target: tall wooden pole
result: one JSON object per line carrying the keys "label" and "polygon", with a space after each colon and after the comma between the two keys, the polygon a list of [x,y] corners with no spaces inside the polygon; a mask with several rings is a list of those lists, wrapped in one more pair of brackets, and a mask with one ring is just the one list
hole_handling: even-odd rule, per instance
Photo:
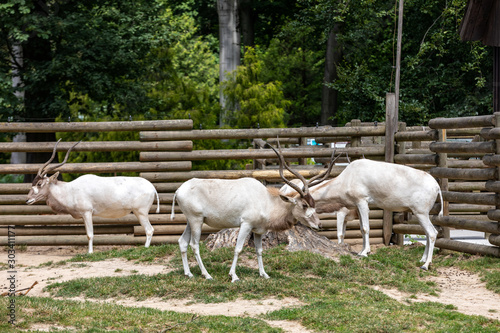
{"label": "tall wooden pole", "polygon": [[[394,163],[395,145],[395,140],[394,138],[398,128],[399,110],[399,99],[401,52],[402,35],[403,19],[403,0],[399,0],[398,24],[397,39],[396,62],[395,89],[394,93],[388,93],[386,96],[386,131],[385,138],[386,142],[385,147],[386,150],[385,155],[385,162]],[[384,210],[383,225],[383,236],[385,245],[389,245],[392,237],[393,215],[392,211]]]}

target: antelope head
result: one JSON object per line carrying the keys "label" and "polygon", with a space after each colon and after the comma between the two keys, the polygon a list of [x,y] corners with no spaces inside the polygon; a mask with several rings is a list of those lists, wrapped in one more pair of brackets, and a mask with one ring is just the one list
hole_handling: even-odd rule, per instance
{"label": "antelope head", "polygon": [[[329,176],[333,163],[331,163],[328,169],[320,174],[312,178],[308,181],[298,172],[290,168],[286,163],[283,156],[280,145],[278,140],[278,145],[279,153],[272,145],[268,144],[276,154],[278,158],[280,168],[279,169],[280,176],[284,182],[294,189],[299,195],[293,198],[284,195],[280,195],[283,200],[295,204],[293,212],[294,217],[304,224],[309,226],[314,229],[318,229],[321,227],[321,223],[315,209],[315,202],[309,191],[309,188],[320,183]],[[289,180],[284,175],[283,168],[285,168],[296,177],[304,183],[302,188]],[[332,161],[333,159],[333,153],[332,155]]]}
{"label": "antelope head", "polygon": [[32,204],[38,201],[45,200],[49,193],[47,189],[49,184],[57,184],[57,178],[60,172],[56,172],[56,173],[49,177],[46,175],[50,172],[60,167],[66,163],[68,158],[71,151],[80,141],[76,143],[68,150],[62,163],[58,164],[54,166],[49,166],[55,157],[58,143],[62,140],[60,138],[56,143],[54,147],[53,152],[49,160],[39,169],[35,178],[32,183],[32,187],[28,194],[26,204]]}

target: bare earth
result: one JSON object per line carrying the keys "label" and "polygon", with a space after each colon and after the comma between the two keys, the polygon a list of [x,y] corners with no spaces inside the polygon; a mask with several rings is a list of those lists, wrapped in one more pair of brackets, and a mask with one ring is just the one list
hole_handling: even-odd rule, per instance
{"label": "bare earth", "polygon": [[[65,260],[87,251],[86,247],[29,247],[26,252],[16,252],[18,289],[27,288],[38,282],[28,294],[30,296],[50,296],[42,289],[49,284],[82,277],[123,276],[138,273],[151,275],[170,272],[168,266],[156,264],[139,264],[123,259],[114,259],[98,262],[72,263],[57,267],[35,267],[43,263]],[[438,277],[429,277],[430,281],[437,283],[441,290],[438,296],[420,294],[416,295],[406,294],[396,290],[383,288],[376,286],[372,287],[405,304],[409,302],[422,302],[429,301],[453,305],[462,313],[472,315],[479,315],[493,319],[500,320],[500,299],[498,295],[486,289],[484,284],[477,275],[451,267],[438,270]],[[245,316],[252,317],[285,307],[295,307],[305,305],[300,300],[293,298],[278,299],[270,298],[257,301],[241,300],[227,303],[207,304],[192,303],[190,299],[166,301],[158,298],[141,301],[130,299],[110,299],[106,301],[125,306],[150,307],[158,309],[205,315]],[[270,325],[281,328],[286,332],[309,332],[297,322],[283,321],[267,321]],[[0,293],[4,292],[7,286],[6,279],[0,279]],[[8,258],[5,249],[0,249],[0,257]],[[102,251],[107,247],[96,247],[94,251]],[[44,330],[43,326],[36,329]]]}

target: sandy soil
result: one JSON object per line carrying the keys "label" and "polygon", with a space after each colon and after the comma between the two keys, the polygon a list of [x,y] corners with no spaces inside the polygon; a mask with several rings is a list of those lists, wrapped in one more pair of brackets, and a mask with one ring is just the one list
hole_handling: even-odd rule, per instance
{"label": "sandy soil", "polygon": [[[56,267],[36,267],[42,263],[66,260],[77,254],[86,252],[86,247],[29,247],[26,252],[16,252],[18,288],[27,288],[38,282],[27,295],[34,296],[50,296],[42,290],[47,284],[82,277],[121,276],[137,273],[148,274],[169,273],[170,267],[159,264],[139,264],[123,259],[113,259],[100,262],[70,263],[64,266]],[[420,294],[416,295],[405,294],[393,289],[385,289],[375,285],[374,288],[405,304],[413,302],[421,302],[430,301],[454,305],[457,310],[466,314],[479,315],[489,318],[500,320],[500,299],[498,295],[486,289],[484,284],[477,275],[451,267],[453,268],[439,269],[438,276],[429,277],[429,281],[434,281],[442,289],[438,296]],[[143,301],[138,301],[130,299],[112,299],[106,301],[126,306],[140,306],[204,315],[246,316],[254,317],[260,314],[286,307],[293,307],[305,305],[300,301],[294,298],[276,299],[270,298],[257,301],[239,300],[227,303],[209,304],[197,304],[188,299],[167,301],[160,299],[150,299]],[[298,323],[286,321],[268,321],[270,325],[281,328],[287,332],[309,332]],[[7,285],[6,279],[0,279],[0,293],[5,292]],[[0,257],[8,257],[4,248],[0,252]],[[101,251],[109,247],[96,247],[94,251]]]}

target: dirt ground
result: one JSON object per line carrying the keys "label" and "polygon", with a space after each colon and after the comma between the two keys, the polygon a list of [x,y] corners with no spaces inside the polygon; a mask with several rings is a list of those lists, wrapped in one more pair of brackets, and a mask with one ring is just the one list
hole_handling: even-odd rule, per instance
{"label": "dirt ground", "polygon": [[[64,266],[52,267],[36,267],[41,264],[52,261],[56,262],[67,259],[87,251],[86,247],[28,247],[27,251],[16,252],[18,289],[27,288],[38,282],[29,292],[28,296],[50,296],[42,290],[47,284],[83,277],[118,276],[130,275],[138,271],[142,274],[148,274],[169,273],[169,268],[163,265],[153,264],[141,265],[121,258],[106,260],[106,265],[101,262],[85,262],[84,266],[77,263],[71,263]],[[477,275],[451,267],[438,270],[438,276],[428,277],[430,281],[437,283],[441,290],[438,296],[421,294],[415,295],[406,294],[394,289],[386,289],[375,285],[374,288],[399,301],[403,304],[410,302],[423,302],[430,301],[453,305],[462,313],[473,315],[479,315],[489,318],[500,320],[500,299],[498,295],[486,289],[484,284]],[[140,306],[204,315],[246,316],[253,317],[260,314],[286,307],[293,307],[305,305],[300,301],[294,298],[277,299],[270,298],[257,301],[239,300],[232,302],[206,305],[193,303],[191,299],[165,301],[158,298],[141,301],[130,299],[111,299],[106,301],[126,306]],[[285,321],[268,321],[270,325],[281,328],[287,332],[309,332],[298,323]],[[0,279],[0,294],[7,289],[7,279]],[[5,249],[0,249],[0,257],[7,259],[7,254]],[[95,251],[102,251],[110,247],[95,247]]]}

